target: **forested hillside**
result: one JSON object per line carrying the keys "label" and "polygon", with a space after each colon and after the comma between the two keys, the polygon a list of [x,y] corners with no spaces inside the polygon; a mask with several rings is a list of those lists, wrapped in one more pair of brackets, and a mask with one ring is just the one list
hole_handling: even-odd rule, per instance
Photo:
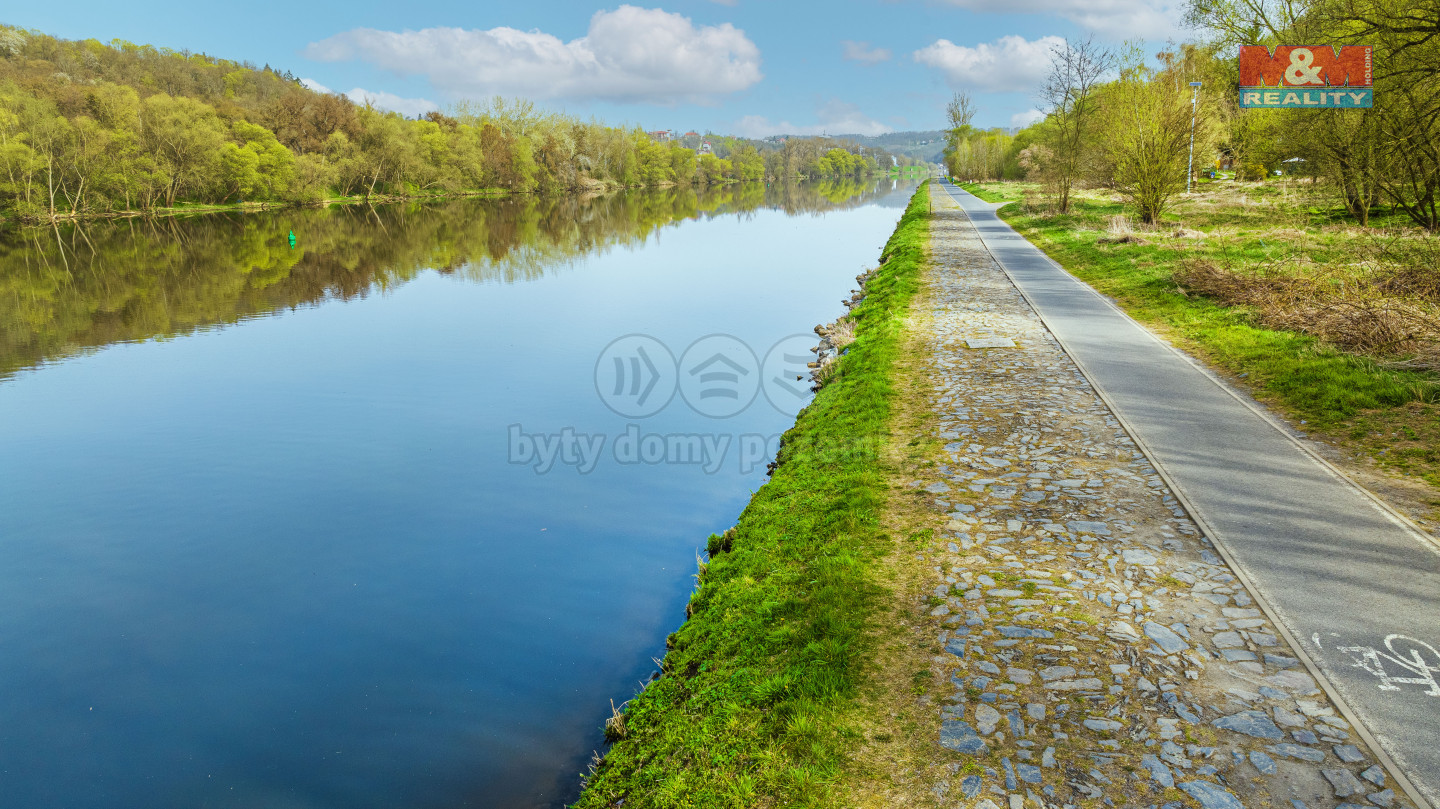
{"label": "forested hillside", "polygon": [[127,211],[153,211],[189,203],[305,203],[340,197],[453,195],[473,193],[553,193],[588,187],[627,187],[868,174],[877,168],[876,150],[828,139],[792,139],[779,146],[731,140],[723,157],[653,140],[640,129],[623,129],[544,111],[525,101],[464,102],[415,120],[305,88],[291,73],[199,54],[122,42],[68,41],[0,24],[0,217],[34,222]]}

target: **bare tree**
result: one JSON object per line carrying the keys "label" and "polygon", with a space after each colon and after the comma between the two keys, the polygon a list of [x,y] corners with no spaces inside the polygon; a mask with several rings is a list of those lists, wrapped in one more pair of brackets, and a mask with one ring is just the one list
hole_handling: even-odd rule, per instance
{"label": "bare tree", "polygon": [[966,129],[970,125],[975,113],[972,100],[968,93],[955,93],[947,106],[947,116],[951,125],[951,131]]}
{"label": "bare tree", "polygon": [[[1435,0],[1187,0],[1187,22],[1194,27],[1208,30],[1220,44],[1303,42],[1367,45],[1374,47],[1374,108],[1362,110],[1282,110],[1278,142],[1287,150],[1306,152],[1356,220],[1367,224],[1370,207],[1384,199],[1406,214],[1414,223],[1433,231],[1440,230],[1440,91],[1432,80],[1440,69],[1440,3]],[[1257,111],[1249,109],[1242,116],[1254,116]]]}
{"label": "bare tree", "polygon": [[1110,70],[1115,60],[1112,53],[1088,39],[1077,43],[1069,40],[1053,49],[1051,71],[1041,91],[1041,98],[1047,108],[1047,114],[1053,127],[1049,145],[1054,156],[1051,173],[1060,213],[1069,211],[1071,189],[1082,173],[1085,153],[1089,144],[1088,138],[1097,106],[1095,96],[1102,79]]}
{"label": "bare tree", "polygon": [[1387,170],[1379,173],[1381,190],[1389,200],[1407,214],[1413,222],[1433,232],[1440,231],[1440,93],[1432,87],[1392,80],[1384,89],[1387,95],[1380,109],[1381,145]]}
{"label": "bare tree", "polygon": [[959,176],[961,172],[960,155],[971,131],[971,123],[975,113],[972,100],[968,93],[955,93],[947,106],[947,116],[950,126],[946,134],[947,145],[944,151],[945,162],[949,173],[953,176]]}
{"label": "bare tree", "polygon": [[1289,114],[1282,130],[1285,142],[1295,154],[1311,161],[1316,173],[1327,180],[1327,186],[1361,226],[1368,226],[1371,208],[1379,203],[1390,171],[1388,167],[1381,109],[1346,109],[1342,110],[1326,110],[1324,116]]}
{"label": "bare tree", "polygon": [[1376,79],[1397,78],[1420,79],[1429,84],[1440,65],[1440,4],[1430,0],[1332,0],[1318,7],[1316,16],[1327,29],[1336,31],[1339,39],[1349,44],[1373,44],[1377,46],[1375,64]]}

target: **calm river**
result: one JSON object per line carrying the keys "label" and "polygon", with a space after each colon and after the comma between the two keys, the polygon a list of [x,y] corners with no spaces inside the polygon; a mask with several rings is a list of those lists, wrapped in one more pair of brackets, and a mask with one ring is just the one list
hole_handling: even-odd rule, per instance
{"label": "calm river", "polygon": [[914,185],[883,183],[618,194],[589,200],[496,200],[124,222],[0,235],[0,805],[20,807],[333,807],[337,809],[556,806],[573,797],[609,712],[647,680],[682,614],[705,537],[732,525],[809,390],[795,381],[816,324],[836,318],[859,273],[874,264]]}

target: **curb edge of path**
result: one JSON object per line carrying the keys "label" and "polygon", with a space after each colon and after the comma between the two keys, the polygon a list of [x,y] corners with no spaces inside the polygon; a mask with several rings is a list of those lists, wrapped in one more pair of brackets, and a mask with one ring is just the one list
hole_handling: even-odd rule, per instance
{"label": "curb edge of path", "polygon": [[[1199,527],[1296,654],[1322,690],[1361,737],[1408,798],[1420,809],[1437,809],[1422,795],[1324,674],[1306,649],[1301,645],[1269,601],[1228,549],[1221,536],[1193,505],[1182,487],[1173,478],[1104,390],[1094,379],[1083,361],[1076,356],[1004,264],[994,253],[977,227],[977,235],[987,253],[1086,379],[1126,433],[1150,462],[1189,516]],[[1051,264],[1125,318],[1139,325],[1143,332],[1204,374],[1206,379],[1277,429],[1293,444],[1322,465],[1327,472],[1364,495],[1373,507],[1411,534],[1431,551],[1440,554],[1440,543],[1417,527],[1414,523],[1301,442],[1272,416],[1222,382],[1195,360],[1136,321],[1109,298],[1069,272],[1037,245],[1024,239]],[[959,207],[960,212],[973,224],[968,212]],[[954,197],[943,185],[941,191]],[[1003,203],[991,208],[996,213]]]}

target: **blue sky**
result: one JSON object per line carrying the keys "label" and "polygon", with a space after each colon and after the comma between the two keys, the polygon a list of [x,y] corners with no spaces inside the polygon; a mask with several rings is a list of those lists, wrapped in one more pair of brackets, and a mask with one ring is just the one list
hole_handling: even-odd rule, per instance
{"label": "blue sky", "polygon": [[1035,90],[1048,68],[1048,48],[1059,39],[1146,40],[1152,53],[1168,39],[1184,39],[1178,0],[853,0],[844,4],[774,0],[678,0],[630,5],[565,0],[322,2],[256,0],[226,5],[163,0],[12,5],[0,21],[71,39],[123,39],[275,66],[323,87],[412,115],[466,98],[521,95],[549,108],[610,123],[747,135],[860,133],[936,129],[944,125],[944,105],[954,91],[969,90],[978,103],[977,125],[1024,125],[1035,116]]}

